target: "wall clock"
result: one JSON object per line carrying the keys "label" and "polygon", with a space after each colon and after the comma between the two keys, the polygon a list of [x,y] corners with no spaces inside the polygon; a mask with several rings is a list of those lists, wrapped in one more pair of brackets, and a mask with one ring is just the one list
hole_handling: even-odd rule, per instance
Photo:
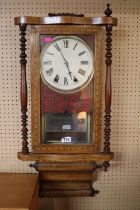
{"label": "wall clock", "polygon": [[[93,196],[99,192],[93,188],[92,183],[96,176],[96,169],[103,167],[106,171],[109,166],[109,161],[113,159],[113,154],[110,150],[110,140],[111,84],[111,71],[112,55],[111,51],[112,45],[112,26],[117,26],[117,19],[111,16],[112,11],[107,3],[107,8],[105,12],[106,17],[100,17],[94,18],[81,15],[67,14],[51,14],[47,17],[15,17],[15,24],[20,26],[20,34],[21,52],[20,56],[21,70],[21,92],[22,132],[22,151],[17,154],[20,160],[36,161],[30,166],[35,168],[40,174],[40,197],[77,196]],[[31,124],[32,146],[32,151],[29,151],[28,144],[27,115],[27,103],[26,58],[26,28],[29,24],[30,28],[30,45],[31,87]],[[103,26],[105,26],[106,32],[106,61],[105,108],[105,130],[104,148],[101,153],[101,132],[102,76],[103,70],[101,66],[103,54],[102,48],[103,44]]]}

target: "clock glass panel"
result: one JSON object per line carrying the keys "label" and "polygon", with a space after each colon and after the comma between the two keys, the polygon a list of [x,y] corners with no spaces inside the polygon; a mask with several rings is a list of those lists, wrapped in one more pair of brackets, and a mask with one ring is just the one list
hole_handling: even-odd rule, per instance
{"label": "clock glass panel", "polygon": [[93,143],[93,132],[94,110],[94,87],[93,83],[94,77],[94,71],[95,37],[94,35],[53,35],[42,34],[40,37],[40,90],[41,104],[40,108],[41,116],[41,143],[46,144],[89,144]]}

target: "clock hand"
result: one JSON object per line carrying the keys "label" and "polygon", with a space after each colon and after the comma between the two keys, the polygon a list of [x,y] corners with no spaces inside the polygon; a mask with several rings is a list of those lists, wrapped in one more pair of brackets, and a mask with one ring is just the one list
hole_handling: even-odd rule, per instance
{"label": "clock hand", "polygon": [[59,47],[57,43],[53,46],[60,52],[60,53],[62,56],[65,62],[66,62],[66,60],[62,52],[60,47]]}
{"label": "clock hand", "polygon": [[66,65],[68,69],[68,74],[70,75],[71,79],[73,79],[71,74],[73,73],[70,71],[68,62],[66,62]]}
{"label": "clock hand", "polygon": [[69,76],[70,74],[71,79],[73,79],[71,74],[73,73],[70,71],[68,62],[65,58],[63,54],[60,49],[58,51],[60,52],[64,60],[64,64],[66,64],[68,71]]}

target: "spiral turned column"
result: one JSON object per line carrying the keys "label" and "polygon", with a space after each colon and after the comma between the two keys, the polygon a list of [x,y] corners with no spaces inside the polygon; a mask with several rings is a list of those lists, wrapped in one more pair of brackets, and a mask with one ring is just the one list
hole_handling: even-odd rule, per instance
{"label": "spiral turned column", "polygon": [[26,58],[27,56],[25,50],[26,52],[26,41],[25,37],[26,33],[26,26],[25,24],[21,24],[20,26],[19,24],[20,30],[20,49],[21,53],[20,55],[21,73],[21,84],[20,89],[21,107],[21,112],[22,130],[21,128],[22,136],[22,152],[23,154],[27,154],[29,153],[28,144],[28,140],[27,142],[28,137],[27,120],[28,117],[26,113],[27,113],[27,89],[26,72],[26,62],[27,64]]}
{"label": "spiral turned column", "polygon": [[[112,55],[112,25],[106,25],[106,55],[105,53],[106,61],[105,59],[106,67],[106,75],[105,92],[105,121],[104,138],[104,153],[108,154],[109,152],[110,154],[110,137],[111,131],[110,127],[111,123],[111,106],[112,90],[111,77],[111,73]],[[110,17],[112,13],[111,9],[109,4],[107,4],[107,8],[105,12],[106,17]],[[108,161],[105,161],[103,164],[105,171],[107,171],[107,169],[110,165]]]}

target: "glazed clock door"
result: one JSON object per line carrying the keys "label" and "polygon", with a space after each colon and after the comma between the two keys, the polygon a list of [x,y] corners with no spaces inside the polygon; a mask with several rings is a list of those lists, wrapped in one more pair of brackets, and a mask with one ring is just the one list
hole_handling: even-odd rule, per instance
{"label": "glazed clock door", "polygon": [[[73,33],[66,34],[68,33],[64,26],[60,26],[60,32],[56,33],[53,26],[49,26],[48,30],[44,30],[44,27],[39,27],[36,34],[34,33],[35,40],[37,40],[36,49],[34,45],[31,53],[35,53],[37,60],[33,59],[31,61],[37,63],[33,64],[32,73],[32,79],[33,77],[32,86],[32,104],[34,103],[37,91],[39,97],[38,106],[39,112],[34,107],[32,114],[34,120],[35,114],[40,121],[39,125],[39,129],[35,128],[36,120],[33,126],[33,139],[36,139],[34,146],[35,151],[40,151],[40,148],[43,148],[42,152],[45,151],[49,152],[52,151],[57,153],[61,147],[61,152],[75,153],[75,151],[82,153],[95,151],[98,147],[100,137],[96,135],[98,128],[95,126],[100,123],[100,116],[98,110],[100,110],[100,104],[97,108],[97,100],[99,100],[100,96],[99,84],[97,80],[99,72],[97,68],[97,63],[99,66],[99,55],[96,54],[100,48],[99,35],[99,31],[92,28],[93,32],[88,33],[83,30],[79,34],[78,30]],[[35,91],[34,81],[38,79],[38,84]],[[62,35],[61,28],[65,29]],[[38,134],[36,138],[35,132]],[[96,48],[98,44],[98,50]],[[97,112],[98,114],[98,120],[97,117]]]}
{"label": "glazed clock door", "polygon": [[92,121],[92,112],[91,107],[92,103],[92,99],[88,93],[88,85],[93,77],[94,70],[93,55],[92,50],[88,46],[85,41],[77,36],[68,36],[70,35],[52,37],[48,34],[40,36],[40,41],[43,47],[40,58],[41,62],[41,99],[42,105],[41,109],[42,129],[42,143],[49,144],[90,144],[90,136]]}

